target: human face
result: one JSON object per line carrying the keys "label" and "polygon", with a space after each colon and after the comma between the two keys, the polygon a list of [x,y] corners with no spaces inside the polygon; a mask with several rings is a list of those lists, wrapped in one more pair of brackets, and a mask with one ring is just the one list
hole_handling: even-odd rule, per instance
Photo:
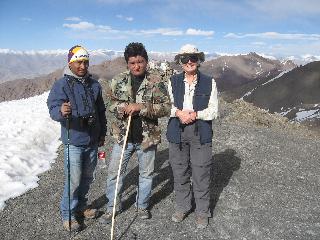
{"label": "human face", "polygon": [[195,55],[192,55],[188,56],[182,56],[180,60],[182,67],[185,72],[185,73],[190,74],[195,74],[197,70],[198,64],[198,57]]}
{"label": "human face", "polygon": [[69,63],[70,70],[76,75],[80,77],[84,77],[87,74],[89,65],[89,61],[87,60],[79,60],[77,61],[76,61]]}
{"label": "human face", "polygon": [[127,64],[128,68],[133,76],[137,76],[136,77],[144,75],[147,67],[147,62],[145,58],[141,56],[138,55],[138,56],[129,57],[128,59],[128,63]]}

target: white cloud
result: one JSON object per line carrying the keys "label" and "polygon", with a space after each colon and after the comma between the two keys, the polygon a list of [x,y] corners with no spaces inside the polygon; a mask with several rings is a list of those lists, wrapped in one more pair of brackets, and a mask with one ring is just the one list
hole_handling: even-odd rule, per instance
{"label": "white cloud", "polygon": [[199,30],[191,28],[189,28],[188,30],[187,28],[186,35],[191,35],[206,36],[213,36],[214,32],[215,31],[207,31]]}
{"label": "white cloud", "polygon": [[96,33],[100,34],[107,33],[112,33],[114,34],[121,33],[121,31],[113,29],[112,28],[112,27],[105,25],[96,25],[92,23],[88,22],[79,22],[81,23],[71,24],[63,24],[63,27],[71,29],[77,31],[87,31],[91,33],[89,34]]}
{"label": "white cloud", "polygon": [[267,44],[264,42],[251,42],[252,45],[260,46],[264,46]]}
{"label": "white cloud", "polygon": [[238,35],[237,35],[233,33],[229,33],[224,36],[226,38],[239,38]]}
{"label": "white cloud", "polygon": [[212,36],[214,33],[214,31],[205,31],[193,29],[190,28],[185,31],[179,29],[171,28],[157,28],[157,29],[137,30],[123,31],[123,33],[132,34],[154,35],[173,36],[193,35],[208,36]]}
{"label": "white cloud", "polygon": [[94,24],[84,21],[82,22],[81,22],[74,24],[63,24],[63,27],[69,28],[75,30],[87,30],[94,29],[97,27]]}
{"label": "white cloud", "polygon": [[32,19],[28,17],[23,17],[19,19],[26,22],[28,22],[32,21]]}
{"label": "white cloud", "polygon": [[107,32],[114,31],[110,26],[100,25],[99,25],[95,27],[98,31],[103,32]]}
{"label": "white cloud", "polygon": [[250,38],[248,37],[267,39],[272,39],[291,40],[311,40],[316,41],[320,40],[320,34],[302,34],[294,33],[292,34],[272,32],[266,32],[262,33],[257,33],[241,34],[229,33],[224,36],[226,38],[239,38],[237,39],[244,38]]}
{"label": "white cloud", "polygon": [[82,18],[76,17],[68,17],[66,18],[65,19],[65,20],[70,21],[79,21],[80,23],[81,19]]}
{"label": "white cloud", "polygon": [[[71,29],[77,31],[88,31],[88,37],[93,34],[95,38],[101,38],[103,39],[107,37],[108,39],[113,38],[118,39],[121,34],[121,38],[123,38],[126,36],[138,36],[136,35],[145,36],[152,36],[156,35],[169,36],[185,36],[189,35],[196,36],[212,37],[215,31],[206,31],[194,29],[190,28],[185,31],[180,29],[172,28],[160,28],[152,29],[130,30],[118,30],[106,25],[96,25],[92,23],[83,21],[82,22],[69,24],[64,22],[63,27]],[[115,15],[119,18],[124,18],[123,15]],[[107,33],[110,35],[106,36],[103,34]]]}
{"label": "white cloud", "polygon": [[120,14],[116,15],[117,18],[122,19],[123,19],[130,22],[134,20],[134,18],[132,17],[127,17]]}
{"label": "white cloud", "polygon": [[147,35],[155,35],[157,34],[169,36],[176,36],[183,35],[183,31],[170,28],[157,28],[159,29],[142,30],[138,31],[140,32]]}

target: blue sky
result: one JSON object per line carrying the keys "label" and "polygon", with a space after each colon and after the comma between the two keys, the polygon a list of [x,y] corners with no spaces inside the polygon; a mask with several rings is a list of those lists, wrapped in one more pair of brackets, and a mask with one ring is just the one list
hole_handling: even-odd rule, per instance
{"label": "blue sky", "polygon": [[286,56],[307,54],[320,55],[320,0],[231,0],[227,1],[213,0],[184,1],[180,0],[49,0],[0,0],[0,48],[6,48],[16,50],[34,50],[67,49],[76,44],[81,44],[90,50],[98,49],[123,50],[127,43],[137,41],[144,43],[148,51],[168,52],[178,51],[182,44],[191,43],[197,45],[200,50],[208,52],[231,53],[246,53],[254,51],[268,55]]}

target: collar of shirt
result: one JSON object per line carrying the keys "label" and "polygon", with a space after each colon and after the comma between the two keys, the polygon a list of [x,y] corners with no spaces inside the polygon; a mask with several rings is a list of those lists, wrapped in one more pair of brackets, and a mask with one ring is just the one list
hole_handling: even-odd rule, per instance
{"label": "collar of shirt", "polygon": [[187,93],[187,89],[190,95],[190,91],[193,91],[194,90],[197,83],[197,76],[195,76],[195,78],[192,83],[191,86],[185,77],[184,80],[183,80],[185,84],[185,93]]}
{"label": "collar of shirt", "polygon": [[188,82],[186,78],[184,78],[185,87],[184,100],[183,105],[183,109],[186,110],[193,111],[193,99],[196,83],[197,85],[197,78],[195,75],[195,78],[191,85]]}
{"label": "collar of shirt", "polygon": [[[191,85],[189,86],[195,86],[197,83],[197,78],[198,80],[197,75],[197,73],[194,77],[194,80],[193,80]],[[186,85],[186,83],[189,84],[186,77],[185,77],[183,81],[184,81]]]}

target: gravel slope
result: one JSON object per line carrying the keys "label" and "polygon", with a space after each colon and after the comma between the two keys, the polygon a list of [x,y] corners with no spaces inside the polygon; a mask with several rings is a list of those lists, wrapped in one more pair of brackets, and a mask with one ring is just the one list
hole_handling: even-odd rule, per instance
{"label": "gravel slope", "polygon": [[[195,217],[193,212],[180,224],[169,221],[173,212],[174,200],[171,169],[168,163],[168,145],[164,138],[159,147],[157,159],[157,168],[152,199],[152,218],[148,220],[141,220],[136,217],[134,206],[135,188],[137,177],[136,158],[131,160],[129,171],[125,187],[125,211],[117,217],[115,233],[116,239],[164,239],[168,240],[197,239],[250,239],[254,240],[301,239],[320,239],[320,207],[318,203],[320,195],[319,183],[320,155],[320,142],[319,137],[313,136],[303,128],[292,127],[288,124],[283,128],[273,119],[268,126],[264,124],[259,125],[256,120],[258,113],[254,108],[250,110],[255,117],[255,121],[250,121],[250,117],[245,118],[241,115],[238,119],[234,114],[240,105],[232,105],[226,106],[223,102],[221,110],[221,118],[216,121],[214,129],[213,174],[211,190],[213,214],[207,229],[201,232],[195,228]],[[59,213],[59,204],[62,191],[62,157],[60,149],[60,154],[52,169],[40,176],[39,187],[29,191],[25,194],[7,202],[6,208],[0,212],[0,239],[69,239],[68,232],[63,231]],[[107,166],[100,161],[97,170],[96,180],[92,186],[91,193],[89,198],[93,205],[103,211],[105,202],[104,192]],[[73,235],[72,239],[110,239],[110,225],[104,226],[97,220],[84,221],[85,228],[77,234]],[[110,142],[105,147],[108,156],[110,153]],[[162,119],[162,123],[165,129],[166,119]]]}

